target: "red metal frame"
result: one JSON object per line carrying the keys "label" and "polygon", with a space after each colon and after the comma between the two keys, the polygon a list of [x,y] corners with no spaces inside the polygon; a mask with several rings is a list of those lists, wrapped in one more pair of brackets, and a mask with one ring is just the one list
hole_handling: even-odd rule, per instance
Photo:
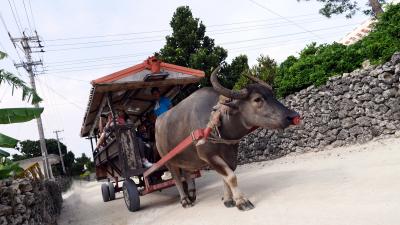
{"label": "red metal frame", "polygon": [[[141,192],[141,195],[145,195],[153,192],[167,188],[175,185],[175,183],[174,179],[170,179],[166,181],[158,184],[152,185],[146,185],[145,189]],[[197,178],[201,176],[200,172],[198,171],[194,172],[196,173],[191,174],[191,178]],[[145,177],[145,184],[147,179]]]}
{"label": "red metal frame", "polygon": [[[207,138],[211,132],[211,128],[206,128],[204,129],[198,129],[194,131],[174,148],[166,155],[163,157],[151,167],[145,171],[143,175],[145,184],[145,188],[142,193],[143,195],[149,193],[169,187],[173,186],[175,183],[173,179],[164,182],[159,184],[151,185],[149,184],[148,177],[174,157],[184,151],[189,146],[194,142],[204,138]],[[193,177],[196,178],[200,176],[200,172],[196,172]]]}
{"label": "red metal frame", "polygon": [[194,131],[173,149],[166,155],[160,159],[160,160],[147,170],[143,174],[145,178],[147,177],[164,165],[170,160],[178,154],[182,152],[190,145],[195,141],[197,141],[203,138],[207,138],[211,132],[211,128],[207,128],[203,129],[198,129]]}

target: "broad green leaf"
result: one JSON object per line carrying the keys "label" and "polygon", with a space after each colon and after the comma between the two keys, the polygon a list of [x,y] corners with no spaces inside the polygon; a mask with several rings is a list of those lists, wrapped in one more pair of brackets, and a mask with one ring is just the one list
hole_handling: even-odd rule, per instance
{"label": "broad green leaf", "polygon": [[18,163],[10,162],[0,165],[0,179],[4,179],[9,177],[13,175],[17,175],[22,174],[20,173],[24,171],[23,170],[19,165]]}
{"label": "broad green leaf", "polygon": [[26,122],[39,117],[42,112],[43,112],[43,108],[2,108],[4,109],[0,109],[0,124],[6,124],[15,123]]}
{"label": "broad green leaf", "polygon": [[14,148],[17,145],[18,141],[18,140],[0,133],[0,147],[10,148]]}
{"label": "broad green leaf", "polygon": [[18,77],[2,69],[0,69],[0,85],[4,84],[2,83],[7,83],[12,87],[11,94],[13,94],[15,88],[23,90],[22,91],[22,100],[26,100],[32,102],[30,103],[35,104],[41,102],[42,100],[38,95],[35,90],[31,88],[22,80]]}

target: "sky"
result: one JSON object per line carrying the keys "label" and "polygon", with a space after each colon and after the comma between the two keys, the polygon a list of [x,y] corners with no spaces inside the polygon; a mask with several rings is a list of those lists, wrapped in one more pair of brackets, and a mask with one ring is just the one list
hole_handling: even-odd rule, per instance
{"label": "sky", "polygon": [[[8,30],[13,37],[21,37],[22,30],[31,35],[35,29],[43,42],[45,53],[33,53],[34,59],[43,61],[43,67],[39,66],[37,70],[42,72],[35,77],[39,95],[44,99],[41,105],[45,109],[42,115],[45,138],[55,138],[54,130],[64,130],[60,135],[64,144],[78,156],[83,153],[92,156],[89,141],[79,136],[91,86],[90,81],[97,78],[142,62],[165,45],[165,36],[171,33],[169,23],[176,8],[185,5],[190,7],[194,16],[202,21],[207,27],[207,35],[214,39],[216,44],[228,50],[228,62],[242,53],[248,56],[250,65],[254,65],[261,54],[269,56],[280,62],[290,55],[297,55],[301,49],[311,42],[324,43],[331,43],[339,40],[368,18],[360,13],[351,19],[346,19],[342,14],[328,19],[317,13],[322,4],[315,1],[277,0],[210,0],[194,1],[166,0],[161,1],[127,0],[112,1],[100,0],[51,0],[0,0],[0,9],[5,25],[0,24],[0,50],[8,53],[8,58],[0,62],[0,67],[19,76],[29,84],[28,75],[23,69],[15,69],[13,62],[19,63],[24,56],[22,52],[14,48],[7,34]],[[21,140],[37,140],[39,136],[35,120],[25,123],[5,125],[0,125],[0,132]],[[12,96],[11,87],[1,83],[0,90],[0,108],[23,107],[32,107],[29,103],[21,100],[21,92],[16,90]],[[12,153],[19,153],[14,149],[6,149]],[[359,1],[361,6],[366,1]]]}

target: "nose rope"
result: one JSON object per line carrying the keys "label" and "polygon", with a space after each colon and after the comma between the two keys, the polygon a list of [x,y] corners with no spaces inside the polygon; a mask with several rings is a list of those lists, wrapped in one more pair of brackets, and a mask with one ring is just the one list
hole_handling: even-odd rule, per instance
{"label": "nose rope", "polygon": [[240,139],[234,140],[223,139],[220,133],[219,128],[221,125],[221,117],[223,114],[229,116],[229,112],[230,108],[224,104],[229,102],[233,100],[231,99],[221,95],[219,98],[219,100],[215,106],[214,106],[210,116],[209,122],[207,123],[207,127],[212,129],[212,131],[210,135],[205,139],[200,140],[196,145],[197,146],[204,144],[207,142],[215,144],[225,144],[232,145],[240,143]]}

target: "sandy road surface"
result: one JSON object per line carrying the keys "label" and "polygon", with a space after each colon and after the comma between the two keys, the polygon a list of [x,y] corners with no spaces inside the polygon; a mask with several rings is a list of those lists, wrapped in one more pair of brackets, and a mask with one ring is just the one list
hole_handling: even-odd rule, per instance
{"label": "sandy road surface", "polygon": [[117,200],[105,203],[102,202],[99,183],[89,183],[75,184],[74,189],[65,195],[64,207],[59,221],[61,225],[70,224],[95,225],[150,224],[154,225],[161,224],[166,225],[173,224],[236,225],[260,224],[283,225],[396,225],[400,224],[400,138],[373,141],[365,145],[334,149],[327,151],[297,155],[292,155],[272,161],[241,166],[237,171],[240,186],[257,208],[243,213],[235,208],[225,208],[221,202],[222,190],[222,184],[220,179],[213,171],[203,173],[203,177],[197,180],[198,190],[198,199],[194,207],[184,210],[178,203],[178,194],[174,187],[166,190],[141,197],[141,208],[139,212],[132,213],[127,210],[121,194],[117,194]]}

